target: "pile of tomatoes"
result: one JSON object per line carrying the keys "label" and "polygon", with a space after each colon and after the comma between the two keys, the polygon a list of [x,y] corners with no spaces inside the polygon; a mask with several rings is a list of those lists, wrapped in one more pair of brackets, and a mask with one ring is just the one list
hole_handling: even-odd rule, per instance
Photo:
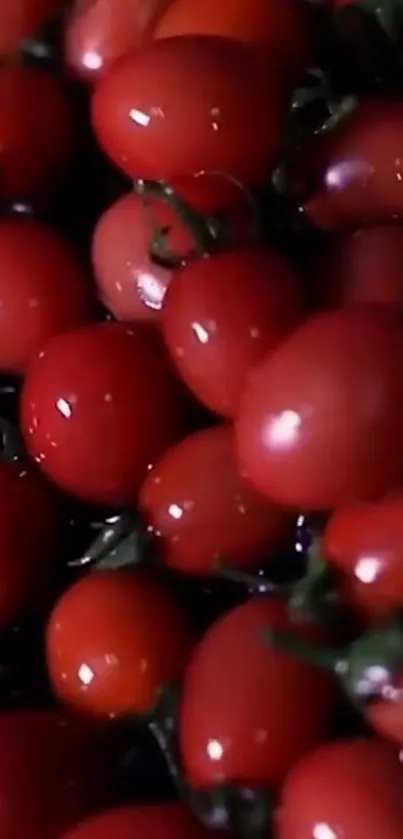
{"label": "pile of tomatoes", "polygon": [[403,820],[403,65],[403,15],[396,0],[50,0],[11,0],[0,5],[0,758],[0,839],[257,839],[401,839]]}

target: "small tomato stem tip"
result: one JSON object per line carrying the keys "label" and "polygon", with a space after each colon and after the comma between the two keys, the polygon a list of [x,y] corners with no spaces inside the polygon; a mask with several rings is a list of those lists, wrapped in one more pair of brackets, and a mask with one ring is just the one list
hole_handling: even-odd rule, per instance
{"label": "small tomato stem tip", "polygon": [[292,634],[274,630],[264,630],[262,636],[264,643],[268,646],[274,647],[279,650],[291,654],[301,661],[314,666],[337,674],[341,664],[345,659],[345,652],[331,648],[321,647],[310,642],[301,637]]}

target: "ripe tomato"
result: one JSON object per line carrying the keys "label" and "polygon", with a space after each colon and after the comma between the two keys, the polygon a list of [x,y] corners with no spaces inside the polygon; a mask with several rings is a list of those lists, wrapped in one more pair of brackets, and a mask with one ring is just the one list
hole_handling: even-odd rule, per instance
{"label": "ripe tomato", "polygon": [[198,175],[197,191],[205,190],[210,202],[209,210],[217,210],[234,200],[234,186],[225,178],[216,175],[222,173],[249,186],[259,184],[271,171],[276,159],[286,106],[285,98],[272,74],[263,73],[260,59],[251,49],[240,43],[219,37],[187,36],[156,41],[121,60],[98,86],[93,96],[92,115],[93,125],[100,145],[113,161],[131,178],[168,181],[187,200]]}
{"label": "ripe tomato", "polygon": [[310,222],[324,229],[332,230],[369,223],[387,222],[398,217],[403,217],[403,156],[401,152],[403,141],[403,102],[385,99],[371,100],[363,99],[357,106],[354,111],[339,124],[338,128],[326,134],[320,135],[313,141],[300,162],[298,176],[294,185],[297,197],[303,193],[303,209]]}
{"label": "ripe tomato", "polygon": [[295,79],[309,62],[311,49],[308,13],[304,3],[299,0],[258,0],[251,4],[248,0],[221,0],[220,4],[213,0],[174,0],[157,25],[154,31],[154,38],[162,38],[187,35],[215,35],[234,38],[259,48],[270,57],[270,61],[282,64],[285,72]]}
{"label": "ripe tomato", "polygon": [[73,721],[65,719],[61,714],[51,711],[35,710],[4,713],[0,714],[0,737],[2,745],[0,767],[0,833],[3,839],[54,839],[90,813],[99,805],[105,802],[105,785],[98,754],[88,739],[88,734]]}
{"label": "ripe tomato", "polygon": [[294,619],[289,615],[286,602],[279,598],[260,596],[251,599],[227,613],[212,626],[196,648],[185,675],[180,713],[179,728],[181,752],[188,781],[197,789],[219,784],[234,783],[262,787],[279,784],[298,758],[322,740],[327,734],[337,690],[330,675],[272,647],[266,647],[262,639],[262,632],[266,629],[301,633],[305,638],[323,638],[325,631],[320,625]]}
{"label": "ripe tomato", "polygon": [[81,579],[63,594],[55,606],[48,625],[46,642],[48,671],[54,694],[62,704],[71,710],[97,718],[110,718],[150,712],[163,685],[180,677],[188,660],[193,642],[192,633],[186,616],[170,592],[157,581],[148,578],[134,568],[110,571],[96,571]]}
{"label": "ripe tomato", "polygon": [[335,307],[360,302],[367,302],[385,304],[401,310],[403,306],[403,226],[395,225],[365,227],[353,232],[347,232],[341,235],[328,247],[318,265],[316,277],[316,295],[321,306]]}
{"label": "ripe tomato", "polygon": [[65,61],[74,74],[86,81],[94,83],[107,73],[114,62],[130,51],[140,46],[158,19],[172,0],[75,0],[65,32]]}
{"label": "ripe tomato", "polygon": [[36,599],[48,582],[52,572],[52,565],[57,557],[58,535],[58,513],[56,505],[47,487],[43,483],[41,477],[21,462],[0,460],[0,627],[3,628],[20,617],[24,609],[36,606]]}
{"label": "ripe tomato", "polygon": [[365,717],[366,721],[376,732],[379,736],[396,744],[401,748],[403,745],[403,665],[399,672],[395,674],[389,673],[385,671],[382,675],[384,680],[379,684],[379,692],[378,696],[370,701],[365,708]]}
{"label": "ripe tomato", "polygon": [[165,804],[139,805],[130,805],[104,812],[85,821],[69,832],[63,839],[110,839],[113,835],[113,839],[132,839],[136,837],[140,839],[206,839],[211,835],[192,815],[184,806],[178,803],[169,803]]}
{"label": "ripe tomato", "polygon": [[403,323],[396,313],[380,307],[357,306],[317,315],[298,328],[257,369],[244,393],[237,429],[238,457],[244,474],[256,488],[277,502],[309,510],[324,509],[378,497],[401,482],[403,471],[403,439],[401,433],[403,418],[403,382],[399,371],[403,362]]}
{"label": "ripe tomato", "polygon": [[182,394],[172,373],[158,335],[144,326],[132,328],[116,323],[102,323],[81,328],[53,338],[29,367],[21,397],[21,424],[28,450],[46,474],[63,489],[89,502],[120,507],[132,502],[148,468],[182,432],[184,420]]}
{"label": "ripe tomato", "polygon": [[0,369],[5,373],[23,374],[28,362],[44,341],[54,335],[72,328],[90,320],[91,310],[90,287],[84,268],[67,243],[52,229],[33,219],[19,217],[0,220]]}
{"label": "ripe tomato", "polygon": [[147,476],[140,493],[140,509],[158,539],[162,557],[167,565],[177,570],[195,574],[214,574],[216,560],[222,560],[237,567],[249,569],[258,566],[279,543],[293,525],[288,513],[268,503],[250,488],[239,475],[235,457],[234,435],[231,427],[221,426],[206,429],[182,440],[164,454]]}
{"label": "ripe tomato", "polygon": [[70,162],[75,143],[75,128],[70,104],[56,78],[48,73],[37,68],[3,64],[0,68],[0,199],[14,199],[39,200],[48,194],[66,171]]}
{"label": "ripe tomato", "polygon": [[200,402],[212,410],[231,418],[236,415],[241,395],[252,370],[268,351],[272,351],[281,340],[302,318],[303,311],[302,292],[298,278],[291,267],[274,251],[266,247],[256,246],[229,251],[191,262],[174,275],[165,299],[162,317],[162,327],[166,345],[181,377]]}
{"label": "ripe tomato", "polygon": [[282,791],[278,812],[277,839],[342,839],[400,839],[403,814],[403,799],[401,793],[403,782],[403,769],[396,751],[380,740],[351,739],[327,744],[305,757],[291,772]]}
{"label": "ripe tomato", "polygon": [[0,56],[4,57],[16,53],[24,40],[36,35],[45,22],[59,11],[62,6],[62,0],[13,0],[13,3],[1,3],[0,14]]}

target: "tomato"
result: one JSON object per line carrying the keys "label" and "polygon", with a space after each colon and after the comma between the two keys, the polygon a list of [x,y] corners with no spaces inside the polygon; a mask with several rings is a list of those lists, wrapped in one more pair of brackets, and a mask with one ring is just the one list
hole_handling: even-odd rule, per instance
{"label": "tomato", "polygon": [[63,89],[55,77],[40,69],[15,65],[2,65],[0,69],[0,199],[17,199],[38,200],[49,194],[69,166],[75,144],[75,129],[72,110]]}
{"label": "tomato", "polygon": [[403,769],[397,753],[380,740],[360,739],[359,738],[326,744],[304,758],[291,772],[282,791],[278,813],[277,839],[352,839],[400,839],[403,814],[403,799],[401,793],[403,781]]}
{"label": "tomato", "polygon": [[195,574],[214,574],[216,560],[223,560],[233,566],[249,569],[258,566],[290,531],[293,522],[288,513],[268,503],[250,488],[241,477],[237,469],[233,431],[231,427],[220,426],[209,428],[185,438],[165,453],[147,476],[140,493],[139,505],[148,525],[154,532],[165,564],[177,570]]}
{"label": "tomato", "polygon": [[130,328],[123,324],[103,323],[80,328],[51,339],[27,372],[21,398],[21,425],[28,451],[47,475],[63,489],[89,502],[119,507],[132,502],[148,468],[182,432],[184,420],[182,394],[170,369],[158,335],[145,327]]}
{"label": "tomato", "polygon": [[130,51],[138,48],[172,0],[75,0],[67,25],[65,36],[65,61],[74,74],[88,82],[95,83],[110,70],[111,65],[118,59]]}
{"label": "tomato", "polygon": [[28,362],[44,341],[54,335],[89,321],[91,316],[91,303],[89,282],[84,268],[67,243],[52,229],[33,219],[16,217],[0,221],[0,304],[1,310],[0,333],[0,368],[3,372],[21,374],[25,371]]}
{"label": "tomato", "polygon": [[171,593],[157,581],[150,579],[134,568],[108,571],[96,571],[80,580],[64,593],[56,604],[48,624],[46,642],[48,671],[54,694],[62,704],[71,710],[97,718],[112,718],[149,712],[156,701],[160,690],[166,683],[174,681],[181,676],[190,654],[193,640],[187,617]]}
{"label": "tomato", "polygon": [[207,839],[211,834],[202,827],[185,807],[178,803],[166,803],[168,804],[136,805],[129,805],[104,812],[87,820],[71,831],[64,839],[108,839],[112,836],[116,839],[132,839],[136,837],[140,839]]}
{"label": "tomato", "polygon": [[266,629],[297,632],[308,638],[323,638],[325,631],[321,625],[290,617],[284,599],[258,595],[225,614],[210,628],[197,646],[186,672],[183,687],[179,723],[180,747],[187,779],[196,788],[232,783],[261,787],[280,783],[299,757],[320,742],[327,734],[337,691],[329,674],[314,668],[285,653],[264,644],[261,633]]}
{"label": "tomato", "polygon": [[401,433],[403,418],[403,382],[399,371],[403,362],[403,323],[396,313],[379,307],[358,306],[315,315],[288,337],[257,369],[245,391],[237,426],[237,443],[239,462],[244,474],[257,489],[276,502],[303,509],[319,510],[378,497],[401,482],[403,471],[403,439]]}
{"label": "tomato", "polygon": [[48,488],[42,483],[42,479],[22,462],[0,460],[0,627],[4,627],[19,618],[25,609],[35,606],[37,597],[42,591],[52,574],[52,567],[57,558],[59,517],[57,508]]}
{"label": "tomato", "polygon": [[219,3],[210,0],[174,0],[157,25],[154,31],[155,38],[189,35],[215,35],[235,38],[260,48],[269,56],[271,61],[283,64],[284,70],[295,78],[309,63],[311,50],[308,14],[303,2],[299,0],[258,0],[251,4],[248,0],[223,0]]}
{"label": "tomato", "polygon": [[319,262],[316,275],[316,292],[319,303],[323,306],[335,307],[360,302],[367,302],[385,304],[399,309],[403,308],[403,226],[395,225],[382,225],[384,226],[365,227],[353,232],[344,232],[327,249]]}
{"label": "tomato", "polygon": [[98,752],[94,750],[86,732],[74,722],[53,711],[27,710],[0,714],[0,739],[2,744],[0,767],[0,833],[3,839],[53,839],[90,813],[101,803],[105,804],[105,784],[100,764]]}
{"label": "tomato", "polygon": [[385,99],[362,99],[351,114],[344,119],[335,130],[318,136],[307,149],[298,165],[299,171],[294,184],[295,194],[303,197],[303,209],[310,222],[323,229],[332,230],[369,223],[387,222],[403,215],[403,157],[401,153],[403,138],[403,102]]}
{"label": "tomato", "polygon": [[302,293],[299,280],[291,267],[274,251],[266,247],[256,246],[216,254],[210,257],[191,262],[174,276],[165,299],[162,320],[163,333],[166,345],[181,377],[200,402],[212,410],[229,417],[234,417],[239,407],[240,398],[251,371],[267,352],[273,350],[285,335],[302,319],[303,311]]}
{"label": "tomato", "polygon": [[0,56],[4,57],[17,52],[23,41],[36,35],[45,22],[56,14],[62,8],[62,0],[13,0],[13,3],[3,3],[0,10]]}
{"label": "tomato", "polygon": [[379,736],[396,744],[401,748],[403,745],[403,661],[400,671],[395,674],[391,674],[387,672],[382,673],[382,680],[378,686],[379,690],[377,697],[372,699],[365,708],[365,718],[367,722],[376,732]]}
{"label": "tomato", "polygon": [[216,210],[233,201],[235,187],[225,178],[216,175],[222,173],[249,186],[259,184],[271,171],[276,160],[286,105],[276,79],[262,72],[261,62],[251,49],[241,43],[217,37],[189,36],[156,41],[121,60],[97,87],[92,101],[92,121],[100,145],[113,161],[131,178],[168,181],[187,201],[194,185],[195,176],[199,176],[198,193],[202,189],[208,194],[211,210]]}

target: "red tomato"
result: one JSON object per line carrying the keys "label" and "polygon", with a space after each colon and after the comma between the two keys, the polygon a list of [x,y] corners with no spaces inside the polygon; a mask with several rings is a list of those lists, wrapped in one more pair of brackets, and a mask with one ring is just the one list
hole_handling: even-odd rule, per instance
{"label": "red tomato", "polygon": [[25,380],[21,400],[21,421],[27,447],[45,473],[62,488],[90,502],[118,507],[131,503],[149,467],[182,432],[184,420],[182,394],[171,371],[157,333],[141,326],[132,329],[122,324],[104,323],[81,328],[53,338],[30,367]]}
{"label": "red tomato", "polygon": [[36,606],[36,600],[51,576],[53,564],[57,557],[58,537],[58,512],[52,496],[38,475],[18,461],[12,462],[0,460],[0,627],[4,627],[20,617],[24,609]]}
{"label": "red tomato", "polygon": [[85,821],[70,832],[64,839],[119,839],[174,839],[206,839],[212,834],[199,824],[188,810],[182,805],[178,803],[138,805],[130,805],[104,812]]}
{"label": "red tomato", "polygon": [[282,63],[285,71],[291,76],[297,76],[309,62],[311,50],[308,10],[301,0],[258,0],[252,3],[247,0],[222,0],[218,3],[214,0],[175,0],[157,25],[154,34],[155,38],[189,35],[215,35],[234,38],[260,48],[276,63]]}
{"label": "red tomato", "polygon": [[83,80],[95,83],[110,70],[111,65],[119,58],[140,46],[158,19],[172,0],[75,0],[65,34],[65,59],[72,72]]}
{"label": "red tomato", "polygon": [[37,34],[43,24],[60,10],[63,4],[63,0],[12,0],[12,3],[5,2],[1,4],[0,13],[0,56],[4,57],[17,52],[23,41]]}
{"label": "red tomato", "polygon": [[165,299],[162,320],[163,333],[167,347],[181,377],[200,402],[212,410],[231,418],[235,416],[239,407],[240,398],[251,371],[267,352],[273,350],[281,340],[302,318],[303,310],[302,293],[298,278],[291,267],[274,251],[265,247],[256,246],[221,253],[190,263],[175,274]]}
{"label": "red tomato", "polygon": [[90,320],[91,310],[90,287],[84,268],[67,243],[52,229],[37,221],[26,218],[0,219],[0,368],[3,372],[21,374],[25,371],[28,362],[44,341],[54,335],[80,325]]}
{"label": "red tomato", "polygon": [[112,718],[150,711],[164,685],[180,677],[189,657],[193,641],[192,634],[187,618],[171,593],[158,582],[133,569],[121,569],[110,571],[97,571],[84,577],[64,593],[56,604],[48,625],[46,642],[48,671],[53,691],[60,702],[71,710],[98,718]]}
{"label": "red tomato", "polygon": [[365,718],[368,724],[383,738],[391,741],[401,747],[403,746],[403,666],[401,672],[396,674],[388,673],[385,671],[383,680],[379,685],[379,693],[378,697],[369,702],[365,708]]}
{"label": "red tomato", "polygon": [[278,810],[278,823],[276,836],[280,839],[381,839],[400,839],[403,814],[403,798],[401,793],[403,784],[403,768],[397,753],[380,740],[351,739],[327,744],[306,757],[292,770],[283,789]]}
{"label": "red tomato", "polygon": [[286,106],[276,80],[262,72],[261,62],[251,49],[238,42],[216,37],[188,36],[157,41],[121,60],[100,84],[94,94],[92,112],[93,125],[100,144],[109,157],[131,178],[167,181],[179,190],[185,199],[189,199],[188,189],[193,189],[195,176],[199,176],[197,191],[203,190],[208,194],[211,210],[216,210],[233,200],[235,187],[222,177],[218,178],[216,173],[223,173],[249,186],[259,184],[271,171],[276,159]]}
{"label": "red tomato", "polygon": [[325,252],[319,263],[316,278],[316,292],[318,301],[322,307],[327,306],[335,307],[360,302],[367,302],[385,304],[401,310],[403,306],[403,226],[395,225],[372,227],[365,227],[353,232],[347,232],[335,239]]}
{"label": "red tomato", "polygon": [[38,200],[48,194],[66,171],[70,162],[75,143],[75,133],[73,117],[69,102],[57,79],[39,68],[11,65],[0,66],[0,199],[17,199]]}
{"label": "red tomato", "polygon": [[303,509],[324,509],[378,497],[400,483],[403,475],[403,380],[400,372],[403,364],[403,324],[398,314],[380,307],[359,306],[317,315],[298,328],[258,367],[244,393],[237,429],[238,456],[243,472],[256,488],[277,502]]}
{"label": "red tomato", "polygon": [[293,619],[288,613],[286,602],[279,598],[260,596],[249,600],[226,614],[214,624],[200,642],[185,673],[179,722],[180,744],[186,777],[195,788],[203,788],[218,784],[235,783],[260,787],[280,783],[299,757],[322,740],[327,734],[337,690],[330,675],[264,644],[262,634],[265,629],[298,633],[306,638],[323,640],[325,628],[302,620]]}
{"label": "red tomato", "polygon": [[4,839],[54,839],[93,811],[95,807],[105,802],[105,785],[101,772],[98,753],[94,751],[85,731],[74,722],[53,711],[36,710],[1,713],[0,719],[1,760],[0,765],[0,836]]}
{"label": "red tomato", "polygon": [[403,216],[403,102],[385,99],[361,101],[350,116],[346,117],[335,130],[319,136],[313,141],[300,162],[297,181],[294,185],[297,196],[303,192],[304,212],[310,221],[321,228],[331,230],[360,225],[365,222],[379,223]]}
{"label": "red tomato", "polygon": [[147,476],[140,493],[140,507],[146,520],[158,539],[164,562],[172,568],[189,573],[204,574],[214,573],[216,561],[221,559],[234,566],[249,569],[258,566],[289,531],[292,521],[288,513],[268,503],[250,488],[240,476],[236,465],[233,431],[229,426],[209,428],[185,438],[164,454]]}

